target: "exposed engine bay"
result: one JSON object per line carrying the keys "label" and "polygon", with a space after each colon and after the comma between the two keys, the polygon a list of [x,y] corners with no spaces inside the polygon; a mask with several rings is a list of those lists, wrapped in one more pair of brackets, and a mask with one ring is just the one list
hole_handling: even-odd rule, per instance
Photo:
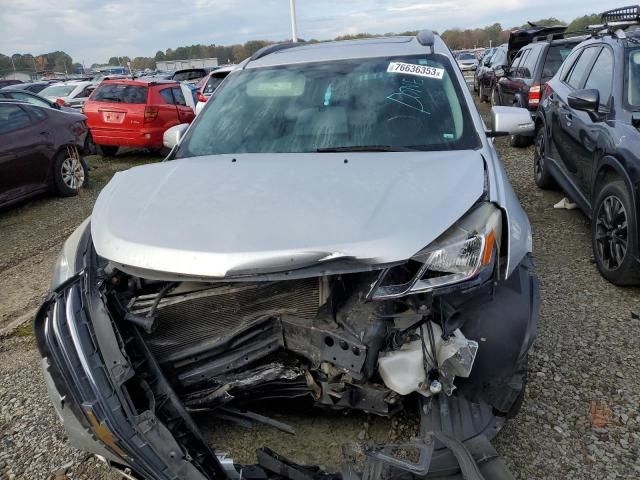
{"label": "exposed engine bay", "polygon": [[[415,392],[427,398],[439,395],[452,397],[460,381],[470,376],[479,347],[478,341],[466,338],[461,328],[465,322],[459,308],[450,298],[427,293],[385,300],[372,300],[372,289],[380,276],[380,271],[279,281],[206,283],[146,281],[114,269],[105,285],[113,309],[117,309],[123,322],[141,327],[143,340],[188,411],[210,411],[227,406],[246,408],[266,400],[279,399],[312,398],[316,405],[333,409],[355,409],[386,417],[402,410],[404,397]],[[473,294],[455,294],[453,299],[468,300],[485,291],[481,288]],[[512,406],[506,401],[503,408]]]}

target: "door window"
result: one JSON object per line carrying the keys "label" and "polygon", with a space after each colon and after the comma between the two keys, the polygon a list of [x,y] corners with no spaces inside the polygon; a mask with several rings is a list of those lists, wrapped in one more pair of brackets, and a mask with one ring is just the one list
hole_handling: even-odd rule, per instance
{"label": "door window", "polygon": [[177,105],[186,106],[187,104],[181,89],[178,87],[173,87],[172,90],[175,104]]}
{"label": "door window", "polygon": [[578,60],[575,63],[565,79],[567,84],[575,89],[579,88],[585,75],[595,56],[599,49],[599,47],[590,47],[584,49]]}
{"label": "door window", "polygon": [[90,85],[86,87],[80,92],[80,93],[76,95],[76,98],[86,98],[90,96],[94,88],[95,87]]}
{"label": "door window", "polygon": [[531,79],[533,76],[539,55],[540,49],[531,49],[527,51],[530,52],[521,62],[519,70],[519,78],[527,79]]}
{"label": "door window", "polygon": [[609,48],[603,48],[592,68],[584,87],[586,89],[595,89],[599,91],[600,101],[600,105],[608,105],[612,90],[613,70],[613,55]]}
{"label": "door window", "polygon": [[164,89],[159,91],[160,94],[167,104],[174,104],[174,99],[172,93],[171,88],[166,88]]}
{"label": "door window", "polygon": [[521,60],[523,56],[526,51],[524,50],[520,50],[514,58],[509,69],[509,75],[512,76],[517,76],[519,65]]}
{"label": "door window", "polygon": [[28,127],[31,123],[29,116],[26,111],[17,105],[7,104],[0,104],[0,134],[5,134],[19,130]]}
{"label": "door window", "polygon": [[24,101],[36,105],[44,107],[51,107],[51,105],[45,100],[36,96],[27,94],[20,92],[12,92],[9,96],[14,99]]}

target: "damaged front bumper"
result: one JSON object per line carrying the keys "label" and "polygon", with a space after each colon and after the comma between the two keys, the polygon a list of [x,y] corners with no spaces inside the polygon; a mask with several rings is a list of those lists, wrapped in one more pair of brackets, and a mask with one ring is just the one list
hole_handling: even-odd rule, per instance
{"label": "damaged front bumper", "polygon": [[[397,472],[384,478],[397,478],[408,473],[414,478],[457,473],[467,453],[486,468],[502,470],[499,459],[486,440],[494,436],[518,403],[524,389],[527,353],[535,337],[539,299],[537,281],[531,272],[531,262],[527,257],[510,278],[498,283],[489,282],[466,293],[454,292],[442,297],[451,311],[447,321],[479,345],[471,374],[456,381],[457,395],[438,395],[421,400],[421,439],[413,445],[372,447],[365,450],[367,461],[360,465],[348,458],[340,474],[331,475],[316,469],[296,465],[266,449],[258,451],[258,465],[235,465],[231,459],[216,452],[208,445],[181,399],[173,389],[138,327],[115,322],[94,270],[90,264],[52,292],[35,317],[35,329],[50,397],[74,445],[101,457],[114,467],[134,478],[165,479],[270,478],[333,478],[366,479],[381,478],[382,472]],[[412,463],[400,460],[404,455],[389,450],[412,448],[422,451],[419,461]],[[486,478],[511,478],[497,474]],[[443,433],[439,438],[431,432]]]}

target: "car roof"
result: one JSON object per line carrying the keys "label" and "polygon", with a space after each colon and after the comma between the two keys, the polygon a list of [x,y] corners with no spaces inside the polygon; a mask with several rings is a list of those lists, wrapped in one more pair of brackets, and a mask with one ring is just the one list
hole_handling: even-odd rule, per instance
{"label": "car roof", "polygon": [[22,90],[26,87],[28,87],[34,85],[49,85],[49,83],[44,81],[39,81],[35,82],[32,82],[15,84],[6,86],[7,87],[2,87],[2,90],[8,91],[9,90]]}
{"label": "car roof", "polygon": [[173,80],[153,79],[111,79],[107,80],[103,80],[100,84],[113,84],[145,86],[150,86],[164,84],[170,85],[171,84],[176,85],[180,84],[178,82]]}
{"label": "car roof", "polygon": [[66,81],[56,82],[49,85],[50,86],[73,86],[78,87],[82,86],[83,87],[91,84],[93,82],[89,81],[84,81],[68,80],[70,81]]}
{"label": "car roof", "polygon": [[[383,57],[387,56],[418,55],[429,51],[431,47],[423,45],[419,42],[416,36],[391,36],[385,37],[325,42],[307,44],[303,43],[278,50],[254,60],[245,61],[243,66],[247,69],[281,65],[341,60]],[[449,56],[449,50],[441,39],[436,34],[433,47],[434,52]]]}

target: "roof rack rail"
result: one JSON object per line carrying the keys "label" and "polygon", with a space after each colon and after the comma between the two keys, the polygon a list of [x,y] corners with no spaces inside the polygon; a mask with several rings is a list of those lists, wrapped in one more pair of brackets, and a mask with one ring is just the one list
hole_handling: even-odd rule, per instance
{"label": "roof rack rail", "polygon": [[604,24],[609,24],[615,22],[634,22],[632,23],[640,22],[640,6],[636,5],[634,6],[628,6],[610,10],[606,11],[601,14],[601,22]]}
{"label": "roof rack rail", "polygon": [[426,29],[420,31],[416,34],[416,38],[421,45],[433,47],[435,38],[433,31]]}
{"label": "roof rack rail", "polygon": [[601,13],[601,24],[595,25],[590,25],[586,28],[592,36],[596,37],[600,35],[607,34],[613,35],[622,38],[625,36],[623,31],[631,26],[640,25],[640,6],[630,6],[609,10]]}
{"label": "roof rack rail", "polygon": [[285,42],[283,43],[278,43],[266,46],[262,48],[257,51],[250,57],[250,61],[254,61],[259,59],[272,53],[300,45],[299,43],[289,42]]}

